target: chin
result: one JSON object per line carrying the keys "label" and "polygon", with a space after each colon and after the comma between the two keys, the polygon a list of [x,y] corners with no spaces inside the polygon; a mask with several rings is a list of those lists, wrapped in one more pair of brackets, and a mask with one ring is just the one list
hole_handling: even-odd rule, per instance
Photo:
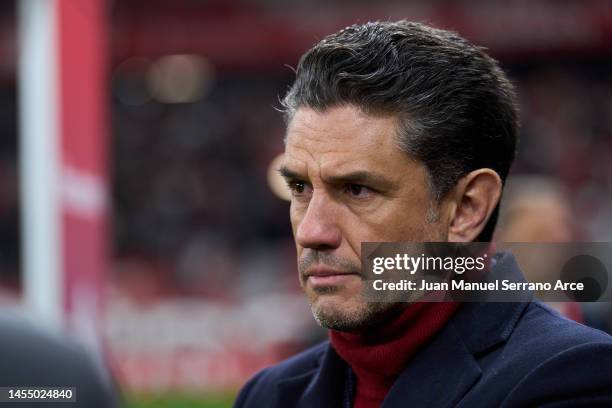
{"label": "chin", "polygon": [[360,295],[355,295],[354,299],[343,299],[336,295],[319,295],[311,303],[311,310],[315,319],[319,325],[325,328],[340,331],[356,331],[368,326],[372,319],[374,310],[369,303],[355,299]]}

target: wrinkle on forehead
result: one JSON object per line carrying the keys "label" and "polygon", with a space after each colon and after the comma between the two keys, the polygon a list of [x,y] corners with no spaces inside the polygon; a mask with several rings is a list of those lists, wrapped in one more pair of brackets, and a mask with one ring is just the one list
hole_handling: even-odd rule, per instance
{"label": "wrinkle on forehead", "polygon": [[319,174],[356,171],[376,168],[380,171],[393,170],[394,166],[409,159],[405,153],[400,150],[395,142],[395,137],[398,122],[394,116],[371,116],[350,105],[330,108],[323,112],[319,112],[306,108],[299,108],[288,127],[285,161],[293,166],[300,166],[297,170],[303,173],[310,172]]}
{"label": "wrinkle on forehead", "polygon": [[[393,115],[379,116],[368,115],[352,105],[329,108],[321,113],[309,108],[302,108],[298,109],[288,127],[286,139],[295,143],[295,137],[306,137],[312,142],[326,142],[335,141],[380,143],[380,133],[390,134],[395,132],[398,121]],[[355,135],[361,135],[357,139]]]}

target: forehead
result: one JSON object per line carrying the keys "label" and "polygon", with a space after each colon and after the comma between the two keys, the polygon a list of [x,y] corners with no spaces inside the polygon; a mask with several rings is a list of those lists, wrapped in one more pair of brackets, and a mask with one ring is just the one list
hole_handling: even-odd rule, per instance
{"label": "forehead", "polygon": [[303,167],[313,165],[338,169],[345,167],[352,167],[388,169],[411,161],[406,153],[400,150],[397,143],[397,131],[398,121],[394,115],[380,116],[369,115],[352,106],[331,107],[322,112],[317,111],[307,108],[301,108],[297,110],[288,126],[285,157],[286,164]]}

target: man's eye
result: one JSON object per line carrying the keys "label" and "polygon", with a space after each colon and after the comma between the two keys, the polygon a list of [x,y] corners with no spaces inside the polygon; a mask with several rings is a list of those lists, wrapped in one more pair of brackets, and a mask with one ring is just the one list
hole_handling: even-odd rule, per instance
{"label": "man's eye", "polygon": [[301,181],[289,181],[288,184],[290,190],[295,194],[300,194],[304,193],[305,187],[305,182]]}
{"label": "man's eye", "polygon": [[363,197],[369,193],[371,192],[367,187],[357,184],[348,184],[346,188],[348,193],[353,196],[358,197]]}

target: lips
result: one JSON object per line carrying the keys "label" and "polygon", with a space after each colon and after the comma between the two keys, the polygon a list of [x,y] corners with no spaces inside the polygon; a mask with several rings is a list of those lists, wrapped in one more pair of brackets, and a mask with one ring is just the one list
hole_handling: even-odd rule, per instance
{"label": "lips", "polygon": [[360,276],[356,273],[336,270],[330,268],[317,266],[309,269],[305,272],[306,281],[310,283],[313,287],[338,285],[345,283],[349,280]]}

